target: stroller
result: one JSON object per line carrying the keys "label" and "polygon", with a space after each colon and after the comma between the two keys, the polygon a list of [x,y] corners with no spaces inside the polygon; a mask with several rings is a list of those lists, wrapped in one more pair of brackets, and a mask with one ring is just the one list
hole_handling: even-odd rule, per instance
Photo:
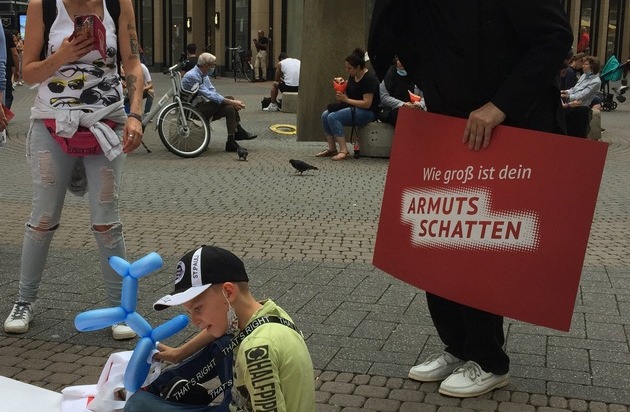
{"label": "stroller", "polygon": [[617,103],[612,99],[615,98],[620,102],[624,102],[627,98],[623,96],[629,87],[627,85],[623,85],[624,81],[622,81],[622,86],[618,87],[613,87],[611,92],[610,82],[617,82],[623,79],[625,70],[627,75],[627,68],[620,64],[617,58],[613,55],[608,60],[602,69],[600,75],[602,81],[601,90],[602,103],[601,104],[603,111],[611,111],[617,109]]}

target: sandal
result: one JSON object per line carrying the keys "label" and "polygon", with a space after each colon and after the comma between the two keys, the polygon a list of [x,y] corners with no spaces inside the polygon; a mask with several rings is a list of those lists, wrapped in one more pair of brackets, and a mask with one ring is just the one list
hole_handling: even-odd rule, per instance
{"label": "sandal", "polygon": [[315,157],[330,157],[334,156],[338,154],[337,150],[333,150],[327,149],[325,150],[320,152],[315,155]]}
{"label": "sandal", "polygon": [[333,162],[334,161],[338,161],[345,160],[349,158],[349,153],[347,152],[339,152],[338,154],[332,157]]}

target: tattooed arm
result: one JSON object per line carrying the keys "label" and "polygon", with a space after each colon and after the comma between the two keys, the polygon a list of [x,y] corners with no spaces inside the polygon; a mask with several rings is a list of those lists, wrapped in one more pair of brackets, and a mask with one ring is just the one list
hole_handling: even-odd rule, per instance
{"label": "tattooed arm", "polygon": [[[140,62],[138,38],[136,29],[135,16],[131,0],[120,0],[121,12],[119,18],[118,45],[125,73],[130,109],[130,113],[134,113],[139,115],[143,114],[142,103],[144,79]],[[133,117],[129,117],[124,129],[123,140],[123,150],[127,153],[132,151],[140,145],[142,136],[142,126],[140,121]]]}

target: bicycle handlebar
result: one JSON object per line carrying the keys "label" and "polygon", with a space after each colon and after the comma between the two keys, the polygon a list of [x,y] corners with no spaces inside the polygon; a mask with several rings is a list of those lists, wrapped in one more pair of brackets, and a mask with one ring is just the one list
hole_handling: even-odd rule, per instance
{"label": "bicycle handlebar", "polygon": [[163,74],[168,74],[171,72],[176,71],[180,71],[180,69],[189,61],[187,60],[183,60],[185,61],[180,62],[166,70],[167,71],[163,71]]}

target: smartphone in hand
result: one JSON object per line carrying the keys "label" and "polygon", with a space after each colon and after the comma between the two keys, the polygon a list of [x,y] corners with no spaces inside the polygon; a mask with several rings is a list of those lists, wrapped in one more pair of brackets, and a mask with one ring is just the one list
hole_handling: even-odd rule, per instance
{"label": "smartphone in hand", "polygon": [[104,61],[107,58],[106,31],[101,19],[97,16],[92,14],[90,15],[79,15],[74,17],[74,31],[71,39],[79,34],[84,33],[94,38],[94,45],[93,50],[97,50],[103,59]]}

